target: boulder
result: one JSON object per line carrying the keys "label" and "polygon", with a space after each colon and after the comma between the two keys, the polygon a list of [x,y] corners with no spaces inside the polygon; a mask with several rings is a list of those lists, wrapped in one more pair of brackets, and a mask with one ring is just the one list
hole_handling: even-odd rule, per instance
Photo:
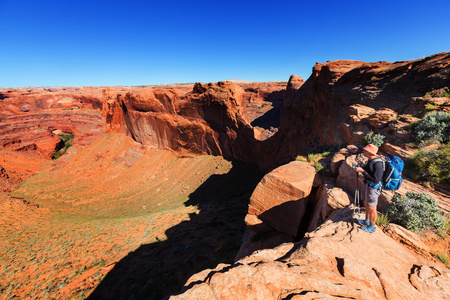
{"label": "boulder", "polygon": [[401,147],[390,143],[383,143],[385,144],[381,145],[380,150],[392,156],[397,156],[403,159],[404,160],[414,155],[414,151],[406,149],[405,147]]}
{"label": "boulder", "polygon": [[349,106],[349,115],[350,121],[351,119],[353,123],[357,123],[366,120],[369,116],[375,112],[375,109],[372,108],[364,105],[358,104],[353,105]]}
{"label": "boulder", "polygon": [[362,176],[357,176],[357,172],[353,169],[352,165],[355,164],[361,165],[363,161],[363,155],[355,156],[357,155],[351,155],[344,160],[341,164],[339,170],[339,174],[336,180],[336,186],[341,188],[351,195],[353,195],[357,187],[361,189],[363,184],[363,180]]}
{"label": "boulder", "polygon": [[333,182],[329,182],[324,184],[320,187],[316,193],[314,209],[308,229],[309,233],[314,230],[328,218],[334,210],[342,208],[350,204],[350,196],[344,191],[340,188],[334,186]]}
{"label": "boulder", "polygon": [[371,126],[377,129],[383,128],[387,126],[392,120],[398,116],[398,115],[394,110],[387,108],[382,108],[377,111],[369,116],[368,121]]}
{"label": "boulder", "polygon": [[334,174],[338,174],[339,167],[346,158],[346,157],[349,153],[349,152],[345,147],[338,152],[334,154],[332,158],[330,163],[330,167],[332,171]]}
{"label": "boulder", "polygon": [[299,227],[305,213],[308,197],[311,191],[316,173],[314,168],[306,162],[294,161],[279,167],[265,175],[254,191],[250,199],[248,214],[256,215],[260,220],[274,228],[279,232],[283,232],[295,237],[298,233]]}

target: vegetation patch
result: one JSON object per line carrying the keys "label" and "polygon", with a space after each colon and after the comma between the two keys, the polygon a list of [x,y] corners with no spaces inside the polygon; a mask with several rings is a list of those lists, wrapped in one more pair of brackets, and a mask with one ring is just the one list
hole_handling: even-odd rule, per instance
{"label": "vegetation patch", "polygon": [[388,219],[393,223],[398,224],[413,232],[420,232],[424,230],[441,230],[445,228],[445,219],[438,207],[438,203],[426,193],[407,192],[403,197],[397,194],[392,198],[392,202],[387,205],[385,212]]}
{"label": "vegetation patch", "polygon": [[74,136],[73,134],[60,134],[61,141],[63,145],[62,148],[56,151],[52,154],[52,159],[56,159],[60,158],[63,154],[65,154],[70,147],[73,146],[73,142]]}
{"label": "vegetation patch", "polygon": [[320,172],[323,168],[324,170],[324,167],[321,163],[316,161],[316,162],[313,163],[313,167],[315,168],[316,172]]}
{"label": "vegetation patch", "polygon": [[445,251],[441,251],[434,254],[434,256],[442,262],[449,268],[450,268],[450,261],[448,255]]}
{"label": "vegetation patch", "polygon": [[376,225],[380,226],[384,226],[390,223],[390,221],[387,215],[388,214],[383,214],[378,215],[378,217],[376,221]]}
{"label": "vegetation patch", "polygon": [[371,131],[365,135],[362,140],[362,141],[365,145],[372,144],[376,146],[376,147],[380,147],[384,142],[385,136],[381,134],[377,133],[375,133],[372,131]]}
{"label": "vegetation patch", "polygon": [[430,113],[421,120],[411,124],[411,128],[417,142],[422,146],[429,144],[438,143],[446,143],[450,141],[450,114],[443,112],[438,112],[434,113]]}
{"label": "vegetation patch", "polygon": [[435,182],[450,182],[450,144],[445,144],[436,149],[430,149],[420,150],[416,152],[413,158],[417,171],[417,175],[419,178],[429,180]]}
{"label": "vegetation patch", "polygon": [[427,111],[431,111],[436,110],[440,107],[439,106],[438,104],[431,103],[427,103],[425,106],[425,110]]}

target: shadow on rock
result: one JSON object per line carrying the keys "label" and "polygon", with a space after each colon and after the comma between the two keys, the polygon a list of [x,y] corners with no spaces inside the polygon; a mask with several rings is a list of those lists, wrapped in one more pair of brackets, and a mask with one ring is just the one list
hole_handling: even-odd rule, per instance
{"label": "shadow on rock", "polygon": [[136,251],[130,253],[120,261],[116,265],[87,299],[160,299],[175,293],[179,292],[189,277],[207,268],[214,268],[219,263],[233,263],[233,260],[241,245],[241,239],[245,229],[244,219],[248,209],[249,199],[254,189],[264,174],[254,166],[238,162],[233,162],[233,167],[227,174],[219,175],[213,175],[191,194],[189,200],[184,204],[199,206],[199,214],[191,213],[189,221],[184,221],[166,231],[167,240],[157,242],[140,246]]}
{"label": "shadow on rock", "polygon": [[266,98],[265,102],[271,102],[273,107],[264,114],[251,122],[251,125],[255,127],[256,126],[263,128],[267,130],[272,127],[277,129],[280,125],[280,121],[281,111],[283,103],[284,93],[280,93],[280,91],[276,91],[269,94]]}

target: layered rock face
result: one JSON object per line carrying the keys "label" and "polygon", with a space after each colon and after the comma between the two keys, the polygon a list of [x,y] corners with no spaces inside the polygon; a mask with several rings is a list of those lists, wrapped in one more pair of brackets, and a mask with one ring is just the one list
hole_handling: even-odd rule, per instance
{"label": "layered rock face", "polygon": [[[170,297],[170,299],[330,299],[338,298],[359,299],[447,299],[450,294],[450,272],[444,265],[433,261],[429,256],[414,253],[428,253],[425,245],[416,243],[417,237],[410,233],[406,234],[395,226],[387,229],[389,235],[378,229],[373,235],[363,231],[352,221],[352,210],[342,209],[316,230],[310,233],[300,242],[283,244],[276,248],[258,251],[247,257],[241,259],[232,265],[220,264],[214,269],[205,270],[191,277],[185,285],[186,289],[182,294]],[[401,241],[408,246],[404,246],[397,241]]]}
{"label": "layered rock face", "polygon": [[22,180],[32,175],[48,164],[54,152],[65,145],[59,134],[71,134],[75,136],[72,144],[81,146],[97,138],[105,132],[100,110],[102,101],[100,88],[34,88],[30,89],[6,89],[0,90],[0,164],[4,175],[0,180],[0,189],[7,191],[14,189]]}
{"label": "layered rock face", "polygon": [[[268,143],[263,150],[268,152],[263,155],[274,157],[277,162],[287,162],[303,151],[307,151],[322,145],[338,145],[357,142],[371,127],[384,132],[392,137],[392,142],[403,142],[401,130],[392,134],[397,129],[387,127],[388,121],[394,118],[392,111],[399,113],[399,122],[408,115],[425,112],[426,99],[421,98],[428,92],[432,92],[450,86],[450,52],[430,56],[420,60],[392,63],[384,62],[368,63],[359,61],[343,60],[319,63],[314,66],[312,75],[300,88],[284,101],[280,128],[272,145]],[[376,111],[377,115],[365,120],[361,123],[356,119],[351,120],[349,107],[358,104],[366,107],[367,114]],[[277,145],[276,150],[271,149],[273,143]],[[360,131],[360,135],[356,136],[352,133]]]}
{"label": "layered rock face", "polygon": [[151,90],[129,92],[124,95],[120,93],[112,95],[107,91],[104,92],[105,103],[104,108],[108,130],[123,132],[144,145],[157,148],[168,148],[179,151],[187,151],[202,154],[222,155],[227,158],[232,158],[244,161],[256,162],[253,146],[256,142],[254,130],[250,125],[245,106],[244,90],[237,83],[227,82],[220,82],[216,84],[205,84],[197,83],[191,92],[182,95],[173,90]]}
{"label": "layered rock face", "polygon": [[0,146],[15,151],[34,151],[45,157],[50,157],[57,147],[61,140],[57,133],[69,133],[79,136],[95,128],[99,131],[104,131],[101,125],[101,117],[99,110],[102,105],[101,94],[98,93],[99,89],[91,88],[86,88],[82,91],[78,88],[36,88],[31,90],[15,89],[0,91]]}

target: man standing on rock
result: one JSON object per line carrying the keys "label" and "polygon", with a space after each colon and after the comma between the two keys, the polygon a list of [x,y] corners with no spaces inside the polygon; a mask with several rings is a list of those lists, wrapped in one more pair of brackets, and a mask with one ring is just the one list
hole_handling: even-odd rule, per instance
{"label": "man standing on rock", "polygon": [[362,227],[363,230],[371,233],[375,232],[375,225],[377,218],[377,209],[378,199],[381,194],[381,183],[384,171],[383,161],[377,156],[378,149],[375,145],[370,144],[363,148],[363,153],[368,159],[368,163],[363,167],[355,167],[356,172],[364,174],[364,188],[365,192],[364,194],[365,216],[366,216],[365,220],[357,219],[356,220]]}

